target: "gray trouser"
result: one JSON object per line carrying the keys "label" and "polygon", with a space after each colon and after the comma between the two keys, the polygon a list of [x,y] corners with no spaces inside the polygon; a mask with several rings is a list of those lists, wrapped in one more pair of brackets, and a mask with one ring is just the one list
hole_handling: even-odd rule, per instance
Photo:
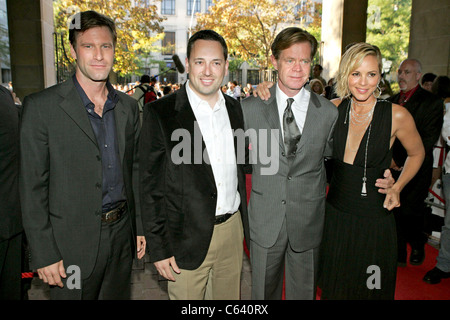
{"label": "gray trouser", "polygon": [[316,296],[316,281],[319,249],[315,248],[304,252],[294,252],[289,244],[286,227],[286,222],[284,222],[277,240],[274,246],[269,248],[262,247],[252,241],[250,245],[250,255],[252,270],[252,300],[281,300],[283,289],[283,279],[285,283],[285,300],[314,300]]}

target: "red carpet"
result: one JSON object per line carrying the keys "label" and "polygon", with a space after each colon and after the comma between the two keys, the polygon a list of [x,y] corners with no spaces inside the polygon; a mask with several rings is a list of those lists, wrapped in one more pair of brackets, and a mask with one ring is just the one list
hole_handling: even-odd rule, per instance
{"label": "red carpet", "polygon": [[[413,266],[409,264],[405,267],[399,267],[397,275],[397,283],[395,299],[398,300],[450,300],[450,279],[443,279],[440,284],[431,285],[422,281],[423,276],[430,270],[434,268],[436,263],[436,258],[438,254],[438,250],[429,245],[426,245],[426,258],[422,265],[418,266]],[[410,249],[408,247],[408,255]]]}
{"label": "red carpet", "polygon": [[[408,263],[406,267],[398,267],[397,282],[395,298],[397,300],[450,300],[450,279],[443,279],[440,284],[431,285],[426,283],[422,280],[425,274],[435,266],[436,262],[436,258],[438,254],[438,250],[429,245],[426,245],[426,258],[422,265],[418,266],[413,266]],[[251,188],[251,176],[247,174],[247,196],[249,199]],[[316,298],[320,300],[320,289]],[[408,260],[409,258],[410,249],[408,246]],[[248,256],[249,253],[246,247],[245,249]]]}

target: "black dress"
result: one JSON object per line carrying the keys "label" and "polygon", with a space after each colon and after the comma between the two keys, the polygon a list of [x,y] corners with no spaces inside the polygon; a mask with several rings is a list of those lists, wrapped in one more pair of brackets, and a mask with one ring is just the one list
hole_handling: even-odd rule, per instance
{"label": "black dress", "polygon": [[[392,121],[392,103],[380,99],[375,107],[371,126],[366,130],[352,165],[343,162],[350,118],[349,112],[349,100],[345,100],[338,106],[339,116],[334,132],[333,153],[333,173],[327,198],[324,231],[320,252],[319,285],[322,291],[321,299],[394,299],[397,264],[397,248],[395,220],[391,212],[383,208],[384,194],[379,193],[375,185],[375,180],[382,177],[385,169],[389,168],[392,156],[390,141]],[[366,162],[367,196],[361,195],[365,164]]]}

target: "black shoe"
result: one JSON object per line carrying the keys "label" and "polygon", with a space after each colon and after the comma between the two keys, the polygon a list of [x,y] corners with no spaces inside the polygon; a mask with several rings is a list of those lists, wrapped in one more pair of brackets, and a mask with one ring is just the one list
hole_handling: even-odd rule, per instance
{"label": "black shoe", "polygon": [[425,253],[424,248],[419,248],[421,249],[412,249],[410,257],[410,261],[411,265],[413,265],[417,266],[422,264],[425,258]]}
{"label": "black shoe", "polygon": [[450,272],[446,272],[442,271],[436,267],[431,270],[427,272],[423,279],[424,282],[431,284],[436,284],[441,282],[441,279],[445,279],[450,278]]}
{"label": "black shoe", "polygon": [[398,267],[405,267],[407,266],[406,259],[398,259],[397,264]]}

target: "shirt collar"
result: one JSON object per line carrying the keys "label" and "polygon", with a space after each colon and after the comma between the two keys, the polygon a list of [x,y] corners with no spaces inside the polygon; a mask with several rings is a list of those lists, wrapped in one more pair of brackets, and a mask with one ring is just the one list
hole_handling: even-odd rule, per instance
{"label": "shirt collar", "polygon": [[[72,77],[75,86],[82,100],[85,107],[88,108],[94,108],[93,104],[90,100],[85,92],[79,83],[76,77],[75,73]],[[106,85],[106,87],[108,91],[107,100],[113,102],[113,108],[119,99],[119,97],[117,93],[114,88],[109,81],[110,80],[107,80]]]}
{"label": "shirt collar", "polygon": [[[279,87],[277,82],[276,86],[276,90],[277,102],[278,106],[284,110],[286,106],[286,100],[289,98]],[[299,92],[293,97],[291,97],[295,100],[292,106],[294,108],[300,108],[302,99],[306,95],[307,91],[304,86],[303,86]]]}
{"label": "shirt collar", "polygon": [[219,99],[213,109],[211,109],[209,105],[206,101],[202,99],[190,88],[190,84],[189,79],[186,84],[186,90],[188,97],[189,102],[193,110],[198,110],[202,104],[207,105],[209,109],[216,111],[221,109],[225,104],[225,99],[223,95],[220,90],[221,89],[218,89],[218,93]]}

